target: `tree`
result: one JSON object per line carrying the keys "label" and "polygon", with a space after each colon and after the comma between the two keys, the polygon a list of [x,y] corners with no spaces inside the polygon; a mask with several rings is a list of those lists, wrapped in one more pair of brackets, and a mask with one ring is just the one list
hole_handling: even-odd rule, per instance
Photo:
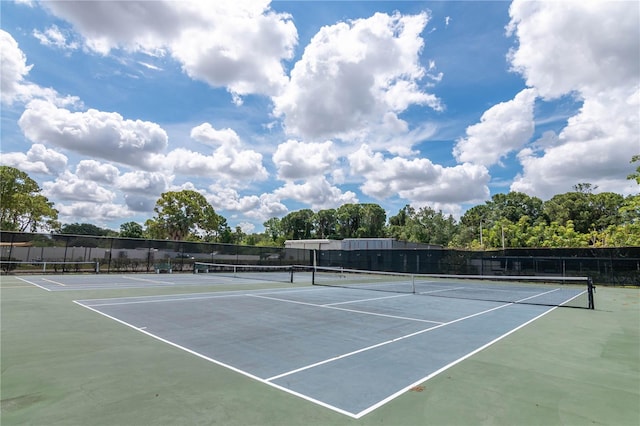
{"label": "tree", "polygon": [[417,225],[421,228],[421,236],[418,242],[432,244],[442,245],[446,246],[453,238],[456,232],[457,226],[455,219],[450,215],[446,218],[442,211],[436,211],[430,207],[426,206],[419,209],[416,214],[415,221]]}
{"label": "tree", "polygon": [[262,224],[265,228],[265,233],[267,237],[271,243],[275,243],[282,239],[284,243],[283,232],[280,219],[276,217],[272,217]]}
{"label": "tree", "polygon": [[623,219],[621,210],[625,203],[625,199],[622,195],[611,192],[601,192],[603,193],[593,194],[591,198],[591,204],[593,225],[593,229],[597,231],[601,231],[609,227],[609,226],[621,224]]}
{"label": "tree", "polygon": [[361,215],[361,206],[358,204],[345,204],[336,209],[337,226],[337,230],[341,238],[356,238],[358,235],[358,230],[360,226],[362,218]]}
{"label": "tree", "polygon": [[481,205],[473,206],[464,213],[460,220],[456,234],[453,239],[453,245],[461,247],[466,247],[481,248],[484,244],[484,237],[482,237],[482,245],[480,235],[484,233],[491,224],[490,215],[490,210],[487,204],[483,204]]}
{"label": "tree", "polygon": [[410,221],[415,214],[415,209],[408,204],[399,210],[398,214],[389,218],[389,224],[387,232],[390,237],[403,241],[411,241]]}
{"label": "tree", "polygon": [[46,197],[40,194],[41,190],[37,183],[21,170],[7,166],[0,166],[0,229],[11,231],[27,231],[34,232],[38,230],[53,230],[59,228],[58,217],[58,211],[53,207],[53,203],[48,201]]}
{"label": "tree", "polygon": [[385,233],[386,217],[386,213],[383,208],[376,204],[370,203],[360,204],[361,208],[361,221],[360,226],[357,231],[357,237],[362,238],[367,238],[384,237]]}
{"label": "tree", "polygon": [[571,221],[577,233],[588,234],[593,230],[601,231],[609,226],[618,224],[621,219],[619,211],[624,202],[624,197],[618,194],[607,192],[596,194],[591,193],[592,186],[585,184],[579,184],[574,187],[575,191],[556,195],[546,202],[543,208],[549,223],[556,222],[560,225],[566,226],[569,221]]}
{"label": "tree", "polygon": [[320,210],[313,215],[313,220],[315,235],[321,238],[331,238],[337,236],[337,217],[335,209],[328,209],[324,210]]}
{"label": "tree", "polygon": [[282,232],[287,239],[307,239],[312,237],[312,232],[313,228],[312,219],[314,215],[313,211],[309,209],[303,209],[298,211],[292,212],[283,217],[281,221]]}
{"label": "tree", "polygon": [[633,155],[632,158],[630,162],[633,163],[637,162],[639,163],[637,167],[635,172],[627,176],[627,179],[631,180],[635,180],[640,186],[640,155]]}
{"label": "tree", "polygon": [[95,225],[87,223],[74,223],[72,224],[67,224],[63,225],[60,229],[60,233],[65,234],[81,235],[102,236],[114,236],[117,234],[115,232],[109,229],[99,227]]}
{"label": "tree", "polygon": [[168,238],[174,240],[183,240],[189,238],[200,239],[202,234],[207,238],[222,239],[227,233],[226,219],[218,215],[202,194],[192,190],[164,192],[155,204],[154,211],[158,216],[146,221],[147,232],[150,237],[160,239]]}
{"label": "tree", "polygon": [[457,229],[457,225],[455,220],[451,215],[447,217],[440,211],[436,211],[432,208],[428,206],[422,207],[416,211],[413,207],[408,205],[399,211],[398,215],[390,218],[389,234],[397,239],[428,244],[448,245],[452,241]]}
{"label": "tree", "polygon": [[220,241],[225,233],[231,232],[226,219],[222,216],[217,214],[213,208],[213,207],[207,204],[201,212],[201,219],[197,224],[203,233],[203,239],[209,242],[216,241]]}
{"label": "tree", "polygon": [[518,222],[523,216],[527,216],[530,222],[534,223],[542,216],[543,210],[543,201],[536,197],[531,197],[526,194],[519,192],[510,192],[506,194],[500,193],[493,195],[491,201],[487,202],[487,206],[490,211],[489,217],[484,218],[494,222],[502,219],[506,219],[513,223]]}
{"label": "tree", "polygon": [[139,224],[135,222],[131,221],[132,222],[127,222],[120,225],[120,231],[119,236],[125,238],[142,238],[144,233],[143,227]]}
{"label": "tree", "polygon": [[233,235],[233,243],[237,245],[240,245],[246,235],[240,226],[236,226]]}
{"label": "tree", "polygon": [[621,219],[622,224],[627,224],[640,223],[640,195],[628,195],[625,199],[620,209]]}

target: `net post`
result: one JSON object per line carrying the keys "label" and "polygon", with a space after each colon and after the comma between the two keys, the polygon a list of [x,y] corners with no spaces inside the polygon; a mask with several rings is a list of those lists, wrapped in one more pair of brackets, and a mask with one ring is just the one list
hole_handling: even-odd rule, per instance
{"label": "net post", "polygon": [[97,260],[95,263],[95,273],[98,274],[100,273],[100,264]]}
{"label": "net post", "polygon": [[588,299],[589,309],[590,309],[594,310],[595,308],[594,296],[595,288],[593,284],[593,280],[592,277],[588,277],[588,284],[587,282],[588,288]]}
{"label": "net post", "polygon": [[291,266],[290,271],[290,283],[292,284],[294,281],[294,276],[293,278],[294,272],[294,266]]}
{"label": "net post", "polygon": [[43,264],[43,268],[42,272],[45,273],[46,273],[46,261],[44,261]]}
{"label": "net post", "polygon": [[411,276],[412,292],[412,294],[416,294],[415,276],[413,273]]}
{"label": "net post", "polygon": [[312,267],[312,285],[315,285],[316,283],[315,277],[316,267],[314,267],[316,266]]}

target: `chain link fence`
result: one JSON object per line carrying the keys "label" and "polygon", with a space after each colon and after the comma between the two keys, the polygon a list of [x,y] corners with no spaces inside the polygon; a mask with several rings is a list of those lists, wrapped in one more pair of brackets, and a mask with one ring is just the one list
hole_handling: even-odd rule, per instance
{"label": "chain link fence", "polygon": [[562,277],[579,276],[590,276],[596,284],[630,286],[640,286],[640,247],[617,247],[619,248],[515,249],[488,251],[474,251],[447,249],[383,250],[323,251],[319,253],[318,264],[322,266],[345,267],[343,268],[424,274],[455,274]]}
{"label": "chain link fence", "polygon": [[171,271],[191,272],[195,262],[273,265],[314,265],[325,266],[370,270],[427,274],[443,274],[567,276],[591,276],[595,284],[630,286],[640,286],[640,247],[537,249],[512,249],[489,251],[474,251],[434,248],[375,250],[325,250],[319,251],[197,242],[85,236],[81,235],[0,232],[0,242],[2,269],[4,273],[41,272],[42,262],[96,262],[101,272],[153,272],[158,270],[158,265],[171,265]]}
{"label": "chain link fence", "polygon": [[1,257],[4,272],[39,272],[42,262],[97,262],[101,272],[155,272],[159,265],[171,265],[172,271],[192,272],[195,262],[242,264],[282,265],[295,264],[311,265],[311,253],[307,250],[287,250],[275,247],[260,247],[197,242],[104,237],[61,234],[45,234],[0,232]]}

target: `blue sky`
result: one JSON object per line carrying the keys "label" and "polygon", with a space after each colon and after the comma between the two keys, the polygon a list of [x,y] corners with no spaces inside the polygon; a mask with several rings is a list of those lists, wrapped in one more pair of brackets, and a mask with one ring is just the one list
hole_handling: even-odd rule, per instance
{"label": "blue sky", "polygon": [[377,202],[392,216],[405,205],[428,206],[456,216],[500,192],[521,191],[544,200],[584,182],[625,195],[639,190],[625,177],[632,172],[631,155],[640,154],[640,35],[639,2],[425,1],[250,1],[2,2],[0,45],[2,52],[2,131],[0,163],[27,171],[59,211],[62,223],[87,222],[115,229],[127,221],[145,222],[162,192],[192,189],[201,192],[232,227],[240,226],[247,232],[261,232],[264,220],[304,208],[325,209],[356,202]]}

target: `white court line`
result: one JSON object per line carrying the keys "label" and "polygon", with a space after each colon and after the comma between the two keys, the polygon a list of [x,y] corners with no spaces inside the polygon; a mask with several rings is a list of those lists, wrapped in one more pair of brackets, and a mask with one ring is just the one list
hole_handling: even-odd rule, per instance
{"label": "white court line", "polygon": [[349,301],[340,302],[325,304],[321,306],[333,306],[345,304],[358,303],[362,302],[378,300],[394,298],[410,296],[413,293],[404,293],[406,294],[401,294],[390,296],[386,296],[373,298],[363,299],[357,299]]}
{"label": "white court line", "polygon": [[[219,292],[193,293],[183,293],[170,295],[133,296],[103,299],[84,299],[76,301],[85,304],[91,304],[91,302],[104,301],[110,301],[110,302],[93,305],[90,306],[104,306],[126,304],[138,304],[147,303],[168,302],[186,300],[194,298],[194,294],[201,294],[195,298],[210,298],[236,296],[244,296],[248,294],[246,289],[240,290],[228,290]],[[308,291],[317,291],[321,289],[317,288],[296,288],[292,289],[287,287],[282,288],[260,289],[253,290],[255,293],[250,294],[269,294],[290,293]],[[124,302],[111,302],[115,300]],[[131,298],[136,300],[129,301]],[[143,301],[139,299],[144,298]]]}
{"label": "white court line", "polygon": [[117,322],[149,336],[162,342],[215,364],[229,369],[252,379],[301,398],[350,417],[354,417],[354,414],[310,397],[304,394],[292,390],[274,383],[269,382],[261,378],[250,373],[204,355],[165,339],[146,331],[146,327],[138,327],[129,323],[112,316],[76,301],[73,302],[79,305]]}
{"label": "white court line", "polygon": [[62,283],[52,280],[44,278],[40,278],[44,281],[45,281],[58,285],[65,287],[66,287],[66,285]]}
{"label": "white court line", "polygon": [[[179,301],[200,300],[217,298],[232,297],[240,297],[245,295],[243,294],[229,294],[227,295],[214,295],[200,296],[188,297],[172,298],[164,299],[142,300],[120,302],[98,303],[90,305],[91,307],[107,306],[128,305],[133,304],[158,303],[171,302]],[[86,305],[82,302],[91,302],[91,300],[86,301],[74,301],[88,307],[90,306]],[[162,296],[166,298],[166,295]]]}
{"label": "white court line", "polygon": [[459,290],[467,288],[468,287],[456,287],[452,288],[444,288],[436,290],[432,290],[421,292],[416,293],[420,295],[425,295],[442,292],[450,291]]}
{"label": "white court line", "polygon": [[40,285],[25,279],[17,276],[15,278],[20,280],[37,287],[46,291],[52,291],[52,290]]}
{"label": "white court line", "polygon": [[168,284],[172,285],[176,284],[174,282],[170,282],[158,280],[155,280],[140,278],[123,275],[122,278],[123,278],[136,281],[148,282],[158,284]]}
{"label": "white court line", "polygon": [[351,309],[341,308],[327,305],[323,305],[278,298],[260,295],[252,294],[247,294],[246,296],[277,301],[288,303],[297,304],[321,308],[337,310],[367,315],[378,316],[395,319],[399,319],[418,322],[422,322],[436,324],[442,324],[441,322],[421,319],[391,315],[378,313],[367,311]]}

